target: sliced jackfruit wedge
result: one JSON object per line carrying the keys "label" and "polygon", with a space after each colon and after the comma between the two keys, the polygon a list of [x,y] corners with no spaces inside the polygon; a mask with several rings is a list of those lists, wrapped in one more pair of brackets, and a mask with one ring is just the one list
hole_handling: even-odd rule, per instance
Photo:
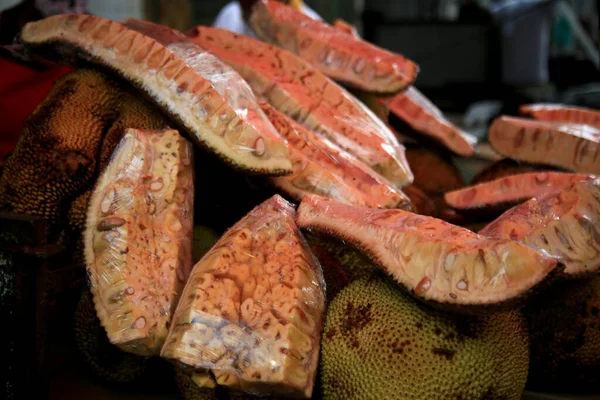
{"label": "sliced jackfruit wedge", "polygon": [[[244,89],[245,84],[241,78],[217,59],[191,42],[186,43],[185,36],[174,38],[172,42],[156,40],[122,24],[95,16],[63,14],[26,24],[21,31],[21,39],[28,49],[65,63],[76,64],[80,61],[89,61],[107,67],[132,83],[147,94],[184,129],[197,144],[215,153],[231,165],[250,172],[274,175],[289,173],[291,166],[285,143],[267,138],[249,121],[242,98],[234,94]],[[216,80],[230,87],[226,96],[214,85]],[[156,26],[149,31],[157,32]],[[209,75],[200,74],[200,69]]]}
{"label": "sliced jackfruit wedge", "polygon": [[514,241],[508,240],[493,240],[478,235],[468,230],[437,219],[399,210],[377,210],[347,206],[316,196],[311,196],[303,200],[298,210],[297,223],[299,227],[330,235],[355,247],[419,298],[433,302],[450,305],[489,305],[508,302],[521,296],[549,276],[559,265],[557,261]]}
{"label": "sliced jackfruit wedge", "polygon": [[167,335],[170,320],[179,295],[192,267],[193,187],[193,152],[190,144],[174,130],[148,131],[129,129],[115,151],[111,161],[99,180],[91,198],[84,240],[86,261],[96,310],[111,342],[126,351],[145,356],[158,354]]}
{"label": "sliced jackfruit wedge", "polygon": [[168,338],[161,352],[161,356],[189,370],[213,370],[217,385],[230,386],[252,393],[263,394],[277,394],[309,398],[312,393],[318,360],[321,326],[325,303],[323,279],[320,266],[294,222],[295,209],[277,194],[258,206],[231,228],[224,235],[194,268],[177,307]]}
{"label": "sliced jackfruit wedge", "polygon": [[553,172],[535,172],[513,175],[448,192],[444,196],[446,203],[452,207],[465,210],[495,206],[503,204],[511,204],[558,192],[570,186],[575,182],[591,179],[590,175]]}
{"label": "sliced jackfruit wedge", "polygon": [[567,188],[548,196],[540,198],[535,198],[511,209],[478,232],[482,235],[496,239],[509,239],[521,241],[526,245],[555,257],[565,265],[565,273],[573,275],[597,271],[600,267],[600,180],[596,179],[577,182]]}
{"label": "sliced jackfruit wedge", "polygon": [[600,110],[596,110],[583,107],[576,107],[559,104],[550,104],[541,103],[537,104],[529,104],[521,106],[519,110],[522,115],[540,120],[562,122],[567,122],[590,125],[600,129]]}

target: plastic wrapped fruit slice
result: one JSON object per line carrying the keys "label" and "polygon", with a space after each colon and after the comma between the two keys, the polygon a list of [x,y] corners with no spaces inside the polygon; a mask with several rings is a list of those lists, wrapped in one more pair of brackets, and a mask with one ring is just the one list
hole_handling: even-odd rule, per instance
{"label": "plastic wrapped fruit slice", "polygon": [[495,120],[492,124],[489,131],[489,141],[496,151],[507,157],[526,162],[551,165],[582,173],[600,174],[600,130],[589,125],[537,121],[503,116]]}
{"label": "plastic wrapped fruit slice", "polygon": [[507,239],[518,240],[533,248],[547,253],[555,257],[565,265],[565,273],[574,275],[598,270],[600,266],[600,179],[576,182],[568,188],[549,196],[533,199],[509,210],[480,231],[480,234],[496,239]]}
{"label": "plastic wrapped fruit slice", "polygon": [[591,125],[600,130],[600,110],[596,110],[587,108],[570,106],[558,104],[528,104],[520,107],[520,113],[525,116],[534,118],[540,120],[560,122],[565,122]]}
{"label": "plastic wrapped fruit slice", "polygon": [[309,398],[312,393],[318,360],[321,327],[325,301],[323,279],[320,265],[294,222],[295,211],[291,204],[276,195],[258,206],[225,233],[222,237],[194,268],[177,307],[168,338],[161,352],[161,356],[189,370],[212,370],[218,385],[229,386],[256,394],[275,394]]}
{"label": "plastic wrapped fruit slice", "polygon": [[[236,95],[225,97],[215,88],[212,81],[198,72],[194,65],[198,52],[190,47],[188,52],[181,49],[184,44],[165,44],[116,22],[94,16],[63,14],[26,24],[21,32],[21,39],[28,49],[65,63],[91,62],[107,67],[126,79],[150,96],[160,107],[179,123],[196,143],[214,152],[231,165],[251,172],[274,175],[289,173],[291,167],[285,144],[268,139],[248,121],[243,102],[235,103]],[[243,89],[243,81],[231,71],[219,76],[214,76],[218,71],[213,68],[208,70],[213,76],[227,81],[232,93]]]}
{"label": "plastic wrapped fruit slice", "polygon": [[505,204],[512,204],[525,201],[535,197],[539,197],[558,192],[570,186],[575,182],[592,179],[591,175],[554,172],[535,172],[508,176],[446,193],[444,197],[447,204],[454,208],[464,210],[498,206]]}
{"label": "plastic wrapped fruit slice", "polygon": [[499,305],[521,297],[547,277],[559,265],[555,259],[543,255],[517,242],[509,240],[494,240],[483,237],[465,229],[437,219],[400,210],[377,210],[347,206],[322,198],[310,196],[303,201],[298,209],[297,222],[300,227],[332,236],[355,247],[419,298],[446,306],[472,306]]}
{"label": "plastic wrapped fruit slice", "polygon": [[405,88],[414,82],[418,73],[418,66],[410,60],[400,55],[387,51],[348,33],[320,21],[314,20],[300,12],[277,1],[261,0],[254,7],[250,19],[250,23],[254,31],[261,39],[294,52],[332,78],[347,83],[363,90],[385,93],[395,93]]}
{"label": "plastic wrapped fruit slice", "polygon": [[349,93],[309,64],[288,51],[275,47],[252,38],[236,34],[223,29],[207,27],[195,27],[189,34],[196,42],[222,59],[238,71],[250,85],[257,96],[266,100],[276,109],[330,140],[359,159],[386,178],[399,189],[412,183],[413,177],[404,154],[405,150],[392,131],[365,106]]}
{"label": "plastic wrapped fruit slice", "polygon": [[101,176],[91,198],[84,241],[86,261],[96,310],[111,342],[126,351],[140,355],[153,355],[158,354],[167,336],[169,323],[180,293],[192,267],[193,192],[193,155],[191,145],[174,130],[156,131],[144,131],[129,129],[113,154],[113,158]]}
{"label": "plastic wrapped fruit slice", "polygon": [[379,97],[378,100],[383,104],[395,115],[404,121],[414,130],[438,142],[456,154],[462,156],[472,156],[475,152],[475,146],[477,139],[470,134],[459,129],[449,121],[445,117],[439,108],[437,107],[416,88],[411,86],[403,92],[393,96]]}
{"label": "plastic wrapped fruit slice", "polygon": [[344,182],[358,190],[365,195],[373,199],[376,208],[410,208],[410,201],[406,195],[394,187],[384,178],[353,156],[323,137],[309,130],[275,109],[267,103],[262,102],[261,105],[265,113],[281,136],[287,140],[290,146],[298,150],[304,155],[339,176]]}

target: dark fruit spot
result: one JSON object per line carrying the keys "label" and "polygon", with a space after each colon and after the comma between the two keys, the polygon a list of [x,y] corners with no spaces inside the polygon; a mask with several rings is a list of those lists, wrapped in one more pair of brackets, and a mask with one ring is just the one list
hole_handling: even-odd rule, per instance
{"label": "dark fruit spot", "polygon": [[439,355],[445,358],[449,361],[451,361],[454,356],[456,352],[455,350],[451,350],[442,348],[433,348],[432,351],[433,354]]}
{"label": "dark fruit spot", "polygon": [[442,332],[442,330],[438,327],[436,327],[434,331],[434,334],[439,336]]}

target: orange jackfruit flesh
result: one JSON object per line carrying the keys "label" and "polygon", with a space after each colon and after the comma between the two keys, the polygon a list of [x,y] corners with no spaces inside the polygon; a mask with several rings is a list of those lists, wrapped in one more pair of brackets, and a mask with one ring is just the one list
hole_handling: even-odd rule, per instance
{"label": "orange jackfruit flesh", "polygon": [[496,239],[509,239],[519,241],[530,247],[548,254],[556,258],[565,265],[565,272],[570,275],[575,275],[597,271],[600,267],[600,179],[590,180],[577,182],[559,192],[543,197],[530,200],[507,211],[479,232],[482,235]]}
{"label": "orange jackfruit flesh", "polygon": [[536,119],[546,121],[565,122],[590,125],[600,129],[600,110],[596,110],[583,107],[577,107],[558,104],[550,104],[541,103],[537,104],[529,104],[521,106],[519,110],[522,115]]}
{"label": "orange jackfruit flesh", "polygon": [[72,200],[91,184],[97,168],[97,155],[101,148],[104,134],[118,115],[121,92],[119,85],[112,77],[95,71],[82,69],[66,74],[56,83],[45,98],[36,108],[26,121],[14,152],[7,161],[0,182],[0,209],[17,213],[43,217],[56,222],[64,213]]}
{"label": "orange jackfruit flesh", "polygon": [[130,129],[119,144],[110,162],[98,182],[91,199],[84,241],[86,262],[97,312],[111,342],[126,351],[145,356],[158,354],[166,338],[172,313],[192,265],[193,193],[193,155],[191,145],[176,130],[146,131]]}
{"label": "orange jackfruit flesh", "polygon": [[304,199],[298,210],[297,223],[301,228],[329,235],[346,242],[359,250],[418,298],[440,305],[459,310],[463,307],[467,311],[476,311],[475,307],[493,305],[500,306],[512,303],[558,271],[560,264],[554,259],[543,255],[515,241],[489,239],[462,228],[437,219],[399,210],[379,210],[347,206],[314,195]]}
{"label": "orange jackfruit flesh", "polygon": [[318,263],[294,222],[295,211],[290,203],[276,195],[257,207],[231,228],[225,234],[194,268],[177,307],[168,338],[161,352],[161,356],[191,371],[211,370],[218,385],[258,394],[274,394],[310,398],[313,388],[319,353],[320,333],[325,301],[321,271]]}
{"label": "orange jackfruit flesh", "polygon": [[[213,81],[203,76],[199,71],[208,69],[214,81],[229,79],[232,88],[239,89],[245,84],[242,79],[228,71],[220,73],[224,66],[217,58],[187,42],[185,36],[173,32],[175,42],[164,42],[148,36],[117,22],[95,16],[68,14],[61,14],[26,24],[21,31],[21,40],[28,49],[64,63],[75,64],[82,62],[92,62],[110,69],[133,84],[148,95],[156,104],[176,121],[195,143],[216,154],[227,163],[248,172],[269,175],[279,175],[289,173],[291,167],[285,143],[266,138],[248,120],[243,101],[239,104],[217,90]],[[199,68],[196,63],[208,60],[207,68]]]}

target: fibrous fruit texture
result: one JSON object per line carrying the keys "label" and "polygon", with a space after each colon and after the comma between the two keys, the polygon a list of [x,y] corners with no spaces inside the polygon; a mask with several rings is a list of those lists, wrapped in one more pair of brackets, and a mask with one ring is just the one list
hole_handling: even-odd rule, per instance
{"label": "fibrous fruit texture", "polygon": [[196,27],[189,34],[196,42],[225,61],[238,71],[250,85],[257,96],[265,99],[276,109],[327,138],[362,161],[382,175],[399,188],[411,184],[413,177],[404,155],[404,148],[386,125],[361,103],[350,94],[310,65],[293,54],[265,43],[218,28]]}
{"label": "fibrous fruit texture", "polygon": [[99,180],[91,198],[85,235],[85,256],[97,313],[112,343],[129,352],[141,355],[157,355],[167,335],[169,323],[180,293],[192,266],[193,188],[193,155],[191,145],[176,130],[154,131],[128,130],[115,152],[111,161]]}
{"label": "fibrous fruit texture", "polygon": [[555,166],[582,173],[600,174],[600,129],[588,125],[540,121],[509,117],[504,116],[497,119],[492,123],[489,132],[489,140],[494,149],[505,156],[521,161]]}
{"label": "fibrous fruit texture", "polygon": [[[156,40],[116,22],[94,16],[63,14],[27,24],[22,30],[21,39],[29,49],[66,63],[76,63],[80,60],[90,61],[108,67],[148,94],[152,99],[187,131],[196,143],[214,152],[232,165],[251,172],[276,175],[290,172],[291,168],[285,143],[267,138],[247,119],[251,116],[243,99],[233,93],[243,89],[244,83],[233,71],[224,69],[224,65],[211,55],[204,56],[190,43],[186,44],[184,39],[172,42]],[[225,98],[216,87],[214,81],[227,81],[232,89]],[[198,66],[207,68],[207,77],[198,73]]]}
{"label": "fibrous fruit texture", "polygon": [[598,386],[600,382],[600,331],[598,327],[600,323],[600,278],[595,276],[590,278],[565,281],[559,285],[555,285],[534,301],[528,303],[524,311],[528,323],[531,345],[530,373],[528,384],[533,389],[540,391],[566,391],[570,393],[585,391],[597,394]]}
{"label": "fibrous fruit texture", "polygon": [[97,167],[97,156],[105,133],[118,114],[121,91],[118,84],[110,77],[104,74],[88,70],[76,70],[62,77],[54,86],[46,97],[36,108],[26,121],[15,150],[8,159],[0,180],[0,208],[8,211],[43,217],[54,221],[63,215],[69,203],[90,184]]}
{"label": "fibrous fruit texture", "polygon": [[477,141],[475,137],[459,129],[444,117],[443,113],[428,99],[416,88],[411,86],[406,90],[394,96],[380,97],[379,101],[387,107],[392,113],[405,122],[414,130],[438,142],[456,154],[462,156],[472,156],[475,152],[475,145]]}
{"label": "fibrous fruit texture", "polygon": [[531,247],[546,253],[556,258],[565,265],[565,272],[569,274],[577,274],[596,271],[600,268],[600,180],[588,180],[575,183],[569,187],[551,195],[530,200],[507,211],[479,232],[482,235],[498,239],[507,239],[518,240]]}
{"label": "fibrous fruit texture", "polygon": [[98,320],[92,296],[85,288],[77,305],[74,317],[74,332],[75,344],[84,362],[97,377],[109,382],[122,383],[134,381],[143,375],[149,368],[148,359],[125,352],[110,343],[106,336],[106,332]]}
{"label": "fibrous fruit texture", "polygon": [[553,172],[534,172],[509,176],[446,193],[444,197],[447,204],[457,209],[470,209],[494,206],[504,203],[508,204],[525,201],[535,197],[539,197],[562,191],[576,182],[591,179],[590,175]]}
{"label": "fibrous fruit texture", "polygon": [[309,62],[331,78],[345,82],[363,90],[385,93],[395,93],[405,88],[414,82],[418,73],[418,66],[411,61],[397,54],[392,53],[360,39],[352,33],[348,33],[317,20],[312,19],[301,12],[276,1],[268,0],[260,0],[254,7],[250,19],[250,23],[254,31],[261,39],[291,51]]}
{"label": "fibrous fruit texture", "polygon": [[305,156],[338,176],[346,183],[361,192],[366,198],[370,199],[376,208],[399,208],[410,207],[410,201],[408,197],[377,173],[359,160],[324,137],[309,130],[266,103],[261,103],[263,110],[280,135],[286,139],[291,147],[299,151]]}
{"label": "fibrous fruit texture", "polygon": [[512,240],[493,240],[478,235],[468,230],[437,219],[399,210],[378,210],[346,206],[327,199],[311,196],[304,199],[298,210],[297,223],[302,228],[328,234],[357,248],[418,298],[449,306],[466,305],[479,306],[503,303],[520,297],[546,278],[557,266],[557,261]]}
{"label": "fibrous fruit texture", "polygon": [[478,317],[455,316],[425,307],[398,291],[393,283],[386,279],[371,277],[355,281],[338,295],[328,309],[322,344],[321,373],[324,398],[345,400],[364,399],[521,399],[527,378],[529,359],[527,331],[520,312],[513,311]]}
{"label": "fibrous fruit texture", "polygon": [[585,124],[593,126],[600,129],[600,110],[595,110],[587,108],[570,106],[558,104],[528,104],[520,107],[520,113],[525,116],[531,117],[540,120],[562,122],[567,122],[579,124]]}
{"label": "fibrous fruit texture", "polygon": [[277,195],[258,206],[229,230],[194,268],[178,305],[167,341],[161,352],[161,356],[191,370],[212,370],[218,384],[260,394],[281,394],[299,397],[311,397],[318,359],[322,315],[324,308],[324,290],[320,267],[294,222],[295,211],[291,205]]}

